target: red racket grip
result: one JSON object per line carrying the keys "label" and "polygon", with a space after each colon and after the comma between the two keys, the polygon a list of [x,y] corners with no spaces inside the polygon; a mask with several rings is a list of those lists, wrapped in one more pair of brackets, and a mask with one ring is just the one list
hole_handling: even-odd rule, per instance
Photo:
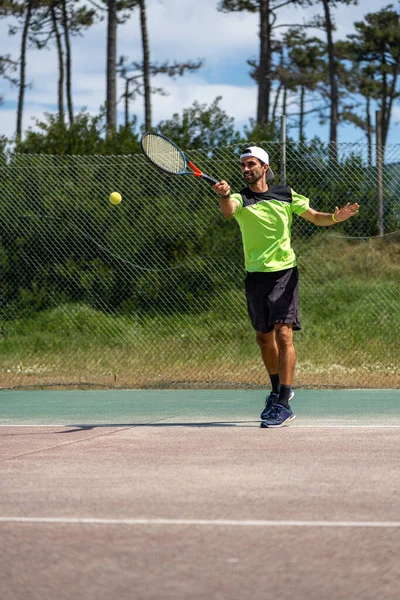
{"label": "red racket grip", "polygon": [[202,173],[192,162],[188,161],[188,165],[192,170],[195,177],[204,179],[204,180],[214,184],[218,183],[218,180],[208,175]]}

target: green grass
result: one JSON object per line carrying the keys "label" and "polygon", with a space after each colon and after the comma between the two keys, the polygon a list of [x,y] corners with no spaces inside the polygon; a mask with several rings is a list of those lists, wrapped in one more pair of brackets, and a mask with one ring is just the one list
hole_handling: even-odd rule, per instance
{"label": "green grass", "polygon": [[[179,364],[192,372],[205,372],[219,364],[224,371],[234,373],[250,363],[259,361],[254,335],[245,310],[243,295],[235,291],[219,297],[220,309],[197,315],[138,316],[108,315],[84,305],[65,305],[35,314],[28,318],[3,323],[0,343],[2,372],[15,372],[15,364],[22,365],[18,371],[40,372],[79,373],[120,373],[125,370],[150,373],[160,372],[163,379],[171,370],[179,372]],[[393,282],[370,285],[348,282],[332,284],[328,283],[310,286],[301,285],[301,301],[302,331],[294,334],[299,363],[314,365],[344,364],[362,367],[379,364],[400,364],[399,342],[400,336],[399,319],[393,318],[400,305],[399,287]],[[371,302],[378,297],[379,302]]]}
{"label": "green grass", "polygon": [[[138,315],[107,314],[83,304],[65,304],[2,323],[0,339],[0,375],[5,386],[19,377],[18,382],[30,378],[36,382],[47,380],[81,381],[85,379],[112,382],[117,377],[133,385],[159,380],[256,382],[266,378],[260,367],[259,353],[247,314],[243,289],[231,289],[218,292],[211,302],[212,309],[198,314]],[[295,335],[299,371],[323,373],[327,384],[336,379],[331,370],[360,373],[359,382],[372,380],[375,372],[389,373],[395,385],[399,375],[400,353],[400,277],[399,244],[381,241],[349,243],[339,238],[330,239],[326,237],[315,238],[299,249],[300,285],[300,309],[303,329]]]}

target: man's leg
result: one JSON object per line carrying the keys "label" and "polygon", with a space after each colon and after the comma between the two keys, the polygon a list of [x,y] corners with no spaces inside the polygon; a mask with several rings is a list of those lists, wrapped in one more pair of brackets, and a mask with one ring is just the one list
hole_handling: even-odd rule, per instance
{"label": "man's leg", "polygon": [[296,360],[296,354],[293,342],[293,328],[292,324],[286,324],[276,323],[274,333],[275,333],[276,343],[278,349],[279,361],[279,372],[281,384],[291,386],[293,382]]}
{"label": "man's leg", "polygon": [[292,324],[286,324],[276,323],[275,326],[276,341],[278,349],[279,361],[280,390],[279,403],[287,407],[289,406],[289,400],[293,395],[291,385],[292,387],[296,362],[296,354],[293,342],[293,328]]}
{"label": "man's leg", "polygon": [[274,375],[279,373],[279,362],[278,347],[276,339],[276,335],[274,329],[271,332],[264,334],[258,331],[256,332],[256,336],[257,344],[259,345],[263,362],[269,375]]}
{"label": "man's leg", "polygon": [[[295,418],[289,406],[289,402],[293,395],[291,388],[296,359],[293,343],[292,329],[300,329],[297,306],[297,293],[298,275],[296,267],[279,272],[274,273],[248,273],[245,282],[246,295],[249,315],[253,326],[256,332],[256,339],[259,346],[264,364],[271,380],[272,392],[267,396],[264,409],[261,414],[262,426],[281,426],[288,420]],[[289,324],[280,322],[289,320]]]}
{"label": "man's leg", "polygon": [[271,332],[266,334],[256,331],[256,339],[261,351],[262,358],[265,366],[270,376],[279,373],[280,383],[287,386],[291,386],[293,382],[296,360],[296,355],[293,340],[293,329],[292,324],[287,324],[275,323],[275,329]]}
{"label": "man's leg", "polygon": [[293,326],[290,324],[284,324],[276,323],[274,329],[279,359],[279,373],[281,381],[279,396],[265,416],[262,415],[261,428],[281,427],[289,424],[296,417],[289,405],[289,401],[293,398],[292,386],[296,361],[296,356],[293,341]]}
{"label": "man's leg", "polygon": [[274,330],[269,333],[264,334],[256,330],[256,339],[260,348],[262,359],[271,381],[272,391],[266,398],[265,405],[260,417],[263,420],[274,403],[278,400],[280,389],[279,366],[279,362],[278,347],[276,341],[275,331]]}

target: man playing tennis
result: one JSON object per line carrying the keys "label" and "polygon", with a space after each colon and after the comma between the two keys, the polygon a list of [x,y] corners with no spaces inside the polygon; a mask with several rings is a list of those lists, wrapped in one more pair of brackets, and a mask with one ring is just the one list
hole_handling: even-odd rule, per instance
{"label": "man playing tennis", "polygon": [[292,385],[296,361],[296,356],[293,340],[293,331],[301,329],[298,308],[298,273],[295,254],[291,246],[291,224],[294,213],[318,226],[330,226],[343,221],[358,213],[359,205],[347,203],[342,209],[336,207],[333,214],[319,212],[309,207],[309,200],[286,186],[268,184],[275,177],[269,166],[269,155],[263,148],[253,146],[247,148],[240,157],[240,166],[247,185],[240,193],[232,193],[229,185],[224,179],[212,187],[220,196],[220,208],[225,218],[235,217],[241,230],[246,271],[245,288],[249,315],[256,334],[256,339],[261,351],[261,355],[272,384],[272,390],[266,399],[265,407],[261,415],[261,427],[281,427],[289,424],[295,417],[289,403],[293,396]]}

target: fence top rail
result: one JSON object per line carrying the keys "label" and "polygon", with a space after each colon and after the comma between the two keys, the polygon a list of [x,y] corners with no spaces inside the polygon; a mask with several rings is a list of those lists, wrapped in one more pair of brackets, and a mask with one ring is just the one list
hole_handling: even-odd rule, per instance
{"label": "fence top rail", "polygon": [[[289,148],[300,151],[306,151],[306,156],[310,158],[310,153],[319,153],[328,152],[333,145],[340,151],[344,152],[359,151],[372,151],[375,153],[379,146],[374,143],[370,145],[364,142],[342,142],[336,143],[322,142],[318,141],[309,143],[300,143],[289,139],[285,141],[261,141],[255,142],[250,140],[244,144],[240,144],[221,146],[206,147],[191,150],[191,152],[200,152],[211,156],[216,152],[238,152],[242,150],[243,146],[252,144],[253,145],[265,146],[279,149],[283,143]],[[142,155],[139,149],[129,154],[62,154],[64,155],[41,153],[25,153],[11,152],[5,155],[4,159],[6,163],[16,160],[30,161],[41,160],[53,160],[62,161],[82,159],[101,161],[109,161],[117,158],[120,160],[128,160],[133,156]],[[389,144],[384,147],[385,155],[399,153],[400,156],[400,143]]]}

